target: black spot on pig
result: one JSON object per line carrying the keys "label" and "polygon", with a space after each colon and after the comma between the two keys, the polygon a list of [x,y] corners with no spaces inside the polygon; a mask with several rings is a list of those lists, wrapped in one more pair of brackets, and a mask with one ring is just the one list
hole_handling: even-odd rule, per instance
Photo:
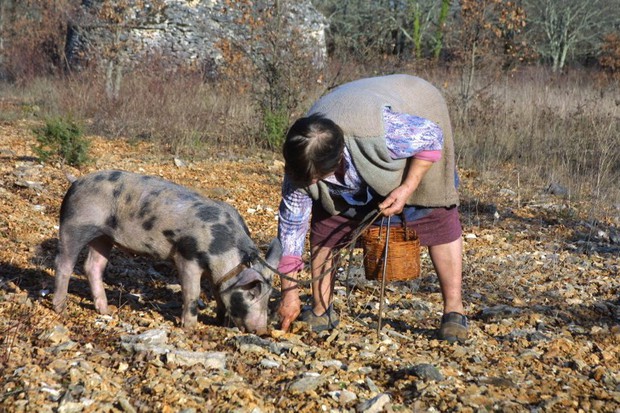
{"label": "black spot on pig", "polygon": [[102,174],[97,174],[99,175],[94,176],[94,181],[97,182],[101,182],[105,180],[106,180],[106,176]]}
{"label": "black spot on pig", "polygon": [[142,225],[143,229],[147,231],[151,231],[154,226],[155,220],[156,222],[156,218],[155,216],[151,216],[148,220],[143,222]]}
{"label": "black spot on pig", "polygon": [[243,294],[237,291],[231,294],[230,303],[230,311],[229,309],[230,315],[234,318],[245,319],[249,313],[249,308],[247,304],[244,299]]}
{"label": "black spot on pig", "polygon": [[125,199],[126,203],[130,203],[132,200],[133,199],[131,194],[127,193],[129,194],[126,194]]}
{"label": "black spot on pig", "polygon": [[176,246],[178,251],[182,257],[188,260],[192,260],[196,258],[198,254],[198,246],[197,242],[195,238],[191,236],[183,236],[176,241]]}
{"label": "black spot on pig", "polygon": [[155,198],[160,196],[163,191],[163,190],[159,189],[161,190],[154,190],[149,193],[150,198],[151,197],[155,197]]}
{"label": "black spot on pig", "polygon": [[214,206],[202,205],[197,207],[196,217],[200,219],[201,221],[206,222],[214,222],[218,220],[219,216],[220,209]]}
{"label": "black spot on pig", "polygon": [[201,268],[205,270],[209,269],[209,257],[207,253],[199,249],[197,242],[195,238],[191,236],[184,236],[178,239],[175,244],[178,252],[180,253],[182,257],[188,260],[196,260]]}
{"label": "black spot on pig", "polygon": [[233,232],[230,226],[225,225],[221,224],[216,224],[211,227],[211,235],[212,241],[209,246],[209,253],[215,255],[222,254],[230,250],[235,247],[235,237]]}
{"label": "black spot on pig", "polygon": [[138,214],[139,218],[143,218],[148,214],[151,212],[151,203],[149,200],[145,200],[141,206],[138,212]]}
{"label": "black spot on pig", "polygon": [[124,190],[124,186],[125,185],[121,184],[113,190],[113,195],[114,199],[118,199]]}
{"label": "black spot on pig", "polygon": [[107,218],[105,223],[106,225],[107,226],[113,229],[117,229],[118,225],[118,219],[116,215],[112,215]]}
{"label": "black spot on pig", "polygon": [[175,235],[175,231],[173,230],[168,229],[162,231],[162,235],[170,242],[172,243]]}
{"label": "black spot on pig", "polygon": [[112,171],[108,177],[108,181],[112,182],[116,182],[117,181],[121,178],[122,174],[122,172],[120,171]]}
{"label": "black spot on pig", "polygon": [[185,192],[178,195],[178,198],[183,201],[192,201],[197,199],[197,198],[196,194],[189,192]]}

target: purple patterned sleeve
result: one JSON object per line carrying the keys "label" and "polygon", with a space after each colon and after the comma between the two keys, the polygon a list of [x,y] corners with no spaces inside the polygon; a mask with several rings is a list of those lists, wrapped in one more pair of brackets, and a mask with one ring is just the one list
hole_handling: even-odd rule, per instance
{"label": "purple patterned sleeve", "polygon": [[440,127],[433,122],[427,119],[412,115],[395,112],[389,107],[385,106],[383,112],[383,117],[386,133],[386,143],[391,156],[395,159],[414,157],[417,153],[425,151],[441,151],[443,146],[443,133]]}
{"label": "purple patterned sleeve", "polygon": [[312,200],[308,195],[294,187],[291,183],[289,178],[285,175],[282,186],[282,198],[279,208],[278,235],[283,247],[283,256],[302,256],[305,248],[306,235],[309,228],[309,223],[312,206]]}

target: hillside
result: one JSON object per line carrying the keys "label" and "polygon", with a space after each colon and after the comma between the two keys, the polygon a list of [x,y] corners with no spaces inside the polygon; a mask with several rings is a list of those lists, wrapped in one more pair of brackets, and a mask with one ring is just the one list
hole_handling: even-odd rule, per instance
{"label": "hillside", "polygon": [[114,252],[106,273],[106,289],[114,314],[105,317],[96,313],[79,264],[69,287],[69,305],[65,314],[57,315],[51,308],[59,206],[68,186],[65,171],[78,176],[92,171],[113,168],[161,176],[236,206],[246,221],[256,242],[263,250],[275,234],[282,164],[277,155],[263,153],[236,158],[226,154],[209,160],[176,162],[146,143],[91,137],[93,162],[80,170],[52,163],[40,164],[31,151],[34,140],[28,123],[0,124],[0,317],[0,412],[84,412],[319,411],[573,411],[620,412],[620,300],[618,211],[595,215],[600,206],[568,200],[539,188],[512,188],[506,185],[509,168],[490,177],[461,169],[462,211],[465,245],[464,299],[471,322],[470,340],[460,346],[437,341],[433,335],[441,314],[441,298],[436,277],[426,254],[420,279],[388,284],[381,335],[375,331],[379,308],[377,283],[360,278],[359,252],[348,281],[343,274],[338,281],[336,304],[342,319],[339,331],[316,335],[297,323],[289,334],[274,329],[268,338],[244,334],[233,328],[215,325],[215,303],[205,294],[198,327],[193,332],[180,329],[181,299],[173,265]]}

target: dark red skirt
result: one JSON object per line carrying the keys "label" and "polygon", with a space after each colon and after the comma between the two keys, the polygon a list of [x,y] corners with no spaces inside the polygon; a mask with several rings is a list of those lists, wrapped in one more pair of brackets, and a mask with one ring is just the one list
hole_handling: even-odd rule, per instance
{"label": "dark red skirt", "polygon": [[[463,234],[457,207],[440,208],[432,208],[431,212],[421,218],[407,222],[407,226],[415,230],[422,246],[432,246],[446,244],[457,239]],[[323,246],[333,248],[344,248],[350,240],[353,232],[359,226],[360,222],[349,218],[336,215],[330,215],[315,203],[312,213],[310,240],[312,246]],[[391,225],[401,225],[399,222]]]}

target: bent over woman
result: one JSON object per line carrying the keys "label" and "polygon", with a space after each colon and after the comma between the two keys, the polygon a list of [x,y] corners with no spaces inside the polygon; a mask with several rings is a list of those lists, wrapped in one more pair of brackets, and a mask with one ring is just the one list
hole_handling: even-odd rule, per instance
{"label": "bent over woman", "polygon": [[285,251],[279,266],[279,271],[296,280],[303,265],[302,256],[304,252],[306,236],[310,230],[310,242],[313,307],[302,313],[297,282],[282,278],[282,296],[278,310],[284,331],[299,317],[316,331],[334,329],[340,320],[332,306],[335,275],[334,253],[347,244],[361,220],[372,210],[380,210],[383,216],[402,215],[418,235],[422,246],[427,246],[439,280],[443,301],[443,315],[439,326],[438,338],[450,341],[466,340],[468,327],[462,301],[462,233],[458,211],[459,202],[453,138],[448,109],[440,92],[425,80],[409,75],[391,75],[357,80],[340,86],[318,100],[305,117],[297,120],[288,131],[283,148],[285,168],[279,212],[278,235]]}

